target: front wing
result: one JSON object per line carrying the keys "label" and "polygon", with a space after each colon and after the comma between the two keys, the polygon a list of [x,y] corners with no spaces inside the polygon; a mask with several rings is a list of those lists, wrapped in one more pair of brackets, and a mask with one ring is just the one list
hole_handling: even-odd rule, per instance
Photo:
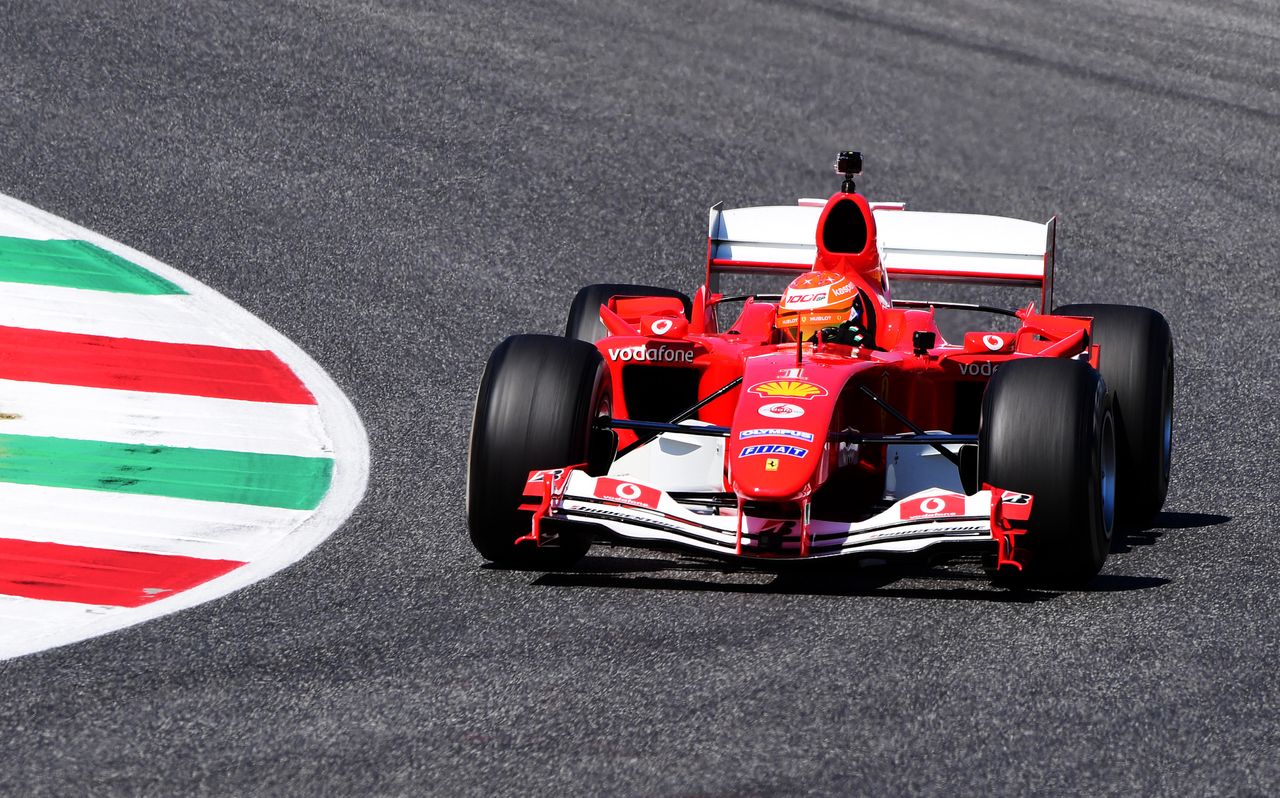
{"label": "front wing", "polygon": [[714,556],[741,559],[811,559],[847,556],[871,558],[926,554],[932,549],[971,549],[976,553],[995,553],[998,566],[1020,567],[1015,538],[1025,532],[1033,499],[1028,495],[985,486],[981,491],[969,496],[934,487],[897,500],[865,519],[851,522],[801,518],[770,518],[744,513],[742,507],[708,508],[682,503],[666,492],[640,482],[604,476],[593,477],[575,468],[531,472],[525,495],[529,502],[520,508],[534,512],[531,532],[520,540],[542,545],[557,532],[577,526],[586,532],[640,545],[692,549]]}

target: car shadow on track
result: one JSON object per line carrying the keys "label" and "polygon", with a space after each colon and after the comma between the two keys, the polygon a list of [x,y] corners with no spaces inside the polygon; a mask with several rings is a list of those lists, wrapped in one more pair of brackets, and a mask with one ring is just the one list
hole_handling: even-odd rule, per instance
{"label": "car shadow on track", "polygon": [[[979,571],[959,572],[943,567],[878,565],[841,573],[830,570],[767,572],[727,569],[718,564],[693,561],[674,561],[647,557],[589,556],[573,571],[545,573],[531,583],[536,586],[680,591],[743,594],[900,598],[939,600],[962,600],[1022,604],[1052,600],[1068,592],[1121,592],[1150,589],[1168,584],[1171,580],[1160,577],[1101,574],[1090,586],[1079,591],[1035,589],[994,585],[989,575]],[[754,574],[770,581],[724,581],[724,574]],[[923,580],[938,586],[920,586]]]}
{"label": "car shadow on track", "polygon": [[[1007,603],[1030,603],[1051,600],[1069,591],[1013,588],[991,584],[991,576],[972,563],[968,569],[945,566],[883,564],[869,567],[815,566],[769,572],[718,562],[685,557],[670,559],[659,556],[590,555],[570,571],[546,573],[534,580],[533,585],[555,587],[611,588],[779,595],[857,596],[965,600]],[[1170,530],[1198,529],[1230,522],[1230,516],[1208,513],[1162,512],[1147,526],[1123,530],[1113,539],[1112,554],[1123,554],[1138,546],[1155,545]],[[1155,588],[1170,583],[1168,578],[1102,573],[1083,592],[1122,592]],[[937,587],[919,585],[923,581],[935,583]],[[754,581],[744,575],[756,575]]]}
{"label": "car shadow on track", "polygon": [[1137,528],[1123,529],[1113,538],[1111,550],[1113,554],[1129,552],[1135,547],[1155,545],[1170,530],[1196,529],[1219,525],[1231,521],[1231,517],[1219,514],[1186,512],[1160,512],[1149,524]]}
{"label": "car shadow on track", "polygon": [[[773,595],[852,596],[970,600],[1011,603],[1032,603],[1059,597],[1060,592],[1036,590],[1008,590],[992,586],[988,576],[976,570],[970,574],[940,567],[885,564],[868,567],[801,567],[773,572],[690,558],[668,559],[642,556],[592,555],[581,561],[574,570],[544,574],[533,581],[536,586],[654,590]],[[938,587],[922,587],[916,584],[919,579],[938,583]],[[912,582],[911,586],[894,586],[905,580]]]}

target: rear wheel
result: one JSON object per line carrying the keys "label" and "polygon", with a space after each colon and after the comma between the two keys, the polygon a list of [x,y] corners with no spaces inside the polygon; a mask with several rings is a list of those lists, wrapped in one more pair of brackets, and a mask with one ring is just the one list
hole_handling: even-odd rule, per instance
{"label": "rear wheel", "polygon": [[613,434],[592,429],[597,416],[608,414],[610,407],[609,373],[598,350],[590,344],[547,335],[517,335],[502,341],[489,358],[477,397],[471,437],[467,489],[467,517],[472,543],[485,558],[503,565],[552,567],[570,564],[587,552],[590,540],[562,535],[555,544],[539,547],[531,542],[515,544],[517,538],[531,531],[531,513],[518,510],[530,471],[586,463],[586,472],[595,475],[606,473],[613,455]]}
{"label": "rear wheel", "polygon": [[565,333],[567,337],[594,344],[609,334],[600,317],[599,308],[615,297],[666,297],[679,299],[683,306],[685,317],[691,316],[691,300],[681,292],[666,288],[623,284],[593,284],[581,288],[571,304]]}
{"label": "rear wheel", "polygon": [[1109,552],[1115,513],[1116,446],[1110,392],[1096,371],[1084,363],[1070,360],[1032,359],[1003,364],[988,385],[983,400],[978,449],[980,479],[996,488],[1031,494],[1034,499],[1028,532],[1017,539],[1017,547],[1026,553],[1023,572],[1013,577],[1019,581],[1046,586],[1076,586],[1088,583],[1098,574]]}
{"label": "rear wheel", "polygon": [[1101,304],[1078,304],[1058,307],[1054,314],[1093,317],[1092,341],[1100,347],[1100,373],[1114,396],[1119,464],[1117,491],[1117,510],[1123,521],[1139,525],[1148,522],[1162,507],[1167,494],[1171,463],[1174,375],[1172,337],[1168,323],[1160,313],[1144,307]]}

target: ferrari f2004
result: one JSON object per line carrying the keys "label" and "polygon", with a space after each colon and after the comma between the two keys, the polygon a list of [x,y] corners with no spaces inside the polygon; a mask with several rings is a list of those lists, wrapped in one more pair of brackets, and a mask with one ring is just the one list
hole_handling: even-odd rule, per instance
{"label": "ferrari f2004", "polygon": [[[902,203],[871,202],[855,190],[861,155],[846,151],[836,163],[844,184],[831,198],[781,206],[710,210],[704,281],[691,298],[673,289],[600,283],[582,288],[571,304],[565,336],[515,335],[495,347],[480,382],[471,437],[466,509],[471,539],[482,556],[499,564],[560,568],[582,557],[593,541],[675,549],[766,565],[805,559],[981,556],[998,576],[1039,584],[1084,584],[1102,569],[1118,522],[1141,523],[1161,509],[1170,479],[1174,349],[1168,324],[1156,310],[1115,304],[1052,306],[1056,220],[1040,223],[979,215],[907,211]],[[890,286],[910,281],[1026,286],[1039,289],[1039,302],[1015,309],[929,300],[894,300]],[[1005,314],[1014,330],[975,330],[945,341],[935,316],[938,309]],[[783,292],[728,294],[720,287],[725,274],[790,278]]]}

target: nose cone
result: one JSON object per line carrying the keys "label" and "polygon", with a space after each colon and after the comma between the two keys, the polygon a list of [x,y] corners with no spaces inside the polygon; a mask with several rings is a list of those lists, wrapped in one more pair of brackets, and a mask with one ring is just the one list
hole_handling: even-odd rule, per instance
{"label": "nose cone", "polygon": [[787,501],[805,495],[822,478],[827,434],[842,385],[842,375],[835,370],[810,362],[797,369],[794,354],[786,353],[748,359],[744,375],[744,386],[734,418],[727,450],[733,491],[745,499]]}
{"label": "nose cone", "polygon": [[744,442],[730,453],[734,492],[746,499],[780,501],[796,499],[805,493],[820,465],[823,452],[822,443],[809,443],[801,441],[784,442],[773,437],[766,441]]}

